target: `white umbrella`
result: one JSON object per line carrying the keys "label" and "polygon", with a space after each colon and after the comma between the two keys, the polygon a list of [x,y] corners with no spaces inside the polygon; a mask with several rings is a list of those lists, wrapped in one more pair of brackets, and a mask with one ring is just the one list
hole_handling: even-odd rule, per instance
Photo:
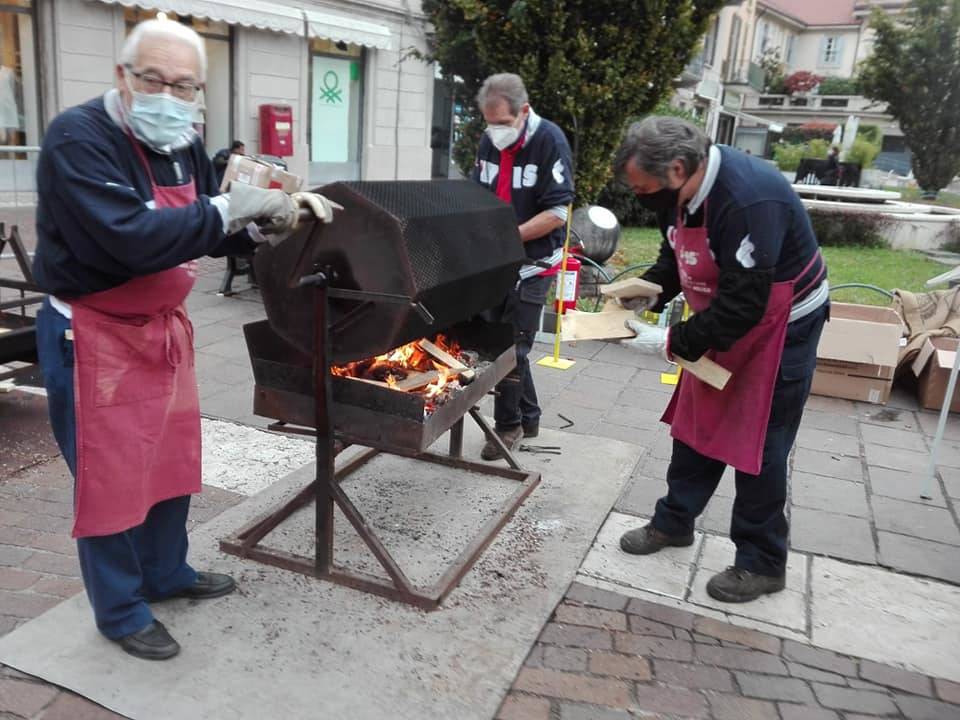
{"label": "white umbrella", "polygon": [[831,142],[831,146],[840,146],[843,133],[843,128],[839,123],[835,128]]}
{"label": "white umbrella", "polygon": [[848,117],[843,134],[842,148],[845,153],[851,148],[856,138],[859,125],[859,118],[852,115]]}

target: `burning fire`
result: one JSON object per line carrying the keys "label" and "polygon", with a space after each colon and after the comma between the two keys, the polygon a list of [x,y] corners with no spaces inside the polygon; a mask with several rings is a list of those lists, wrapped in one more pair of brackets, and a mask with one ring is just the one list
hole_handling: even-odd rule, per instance
{"label": "burning fire", "polygon": [[[435,398],[451,383],[457,380],[459,373],[437,359],[422,348],[419,340],[399,347],[387,353],[362,360],[331,367],[331,372],[334,376],[355,378],[385,384],[397,390],[406,391],[418,390],[428,398]],[[462,363],[459,344],[438,333],[432,343]],[[417,379],[427,379],[422,374],[437,372],[437,378],[420,386],[415,384]],[[413,382],[412,387],[405,386],[405,381]]]}

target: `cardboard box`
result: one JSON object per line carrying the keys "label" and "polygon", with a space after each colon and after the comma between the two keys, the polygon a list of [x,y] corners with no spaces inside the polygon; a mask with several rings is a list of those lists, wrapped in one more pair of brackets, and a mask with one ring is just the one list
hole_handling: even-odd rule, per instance
{"label": "cardboard box", "polygon": [[249,156],[232,154],[229,159],[220,188],[221,192],[226,192],[229,187],[230,183],[234,181],[258,187],[282,189],[289,193],[298,192],[302,184],[302,178],[273,165]]}
{"label": "cardboard box", "polygon": [[903,332],[902,319],[892,308],[835,303],[831,306],[831,319],[824,327],[817,353],[817,368],[814,376],[812,392],[818,395],[876,403],[887,403],[892,386]]}
{"label": "cardboard box", "polygon": [[[947,337],[933,337],[926,340],[912,366],[913,373],[918,377],[918,400],[924,409],[940,410],[943,405],[950,373],[954,364],[956,355],[960,350],[960,339]],[[950,411],[960,413],[960,382],[957,383],[950,406]]]}

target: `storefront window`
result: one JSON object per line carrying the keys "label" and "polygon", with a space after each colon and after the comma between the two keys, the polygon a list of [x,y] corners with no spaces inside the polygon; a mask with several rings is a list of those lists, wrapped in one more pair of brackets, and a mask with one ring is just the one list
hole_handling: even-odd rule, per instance
{"label": "storefront window", "polygon": [[323,39],[312,39],[311,44],[311,107],[309,140],[311,165],[310,170],[310,182],[323,182],[359,178],[359,155],[361,128],[363,53],[360,47]]}
{"label": "storefront window", "polygon": [[[199,97],[199,108],[196,120],[197,129],[203,138],[208,152],[212,154],[230,145],[232,138],[231,43],[230,26],[226,23],[190,16],[179,16],[175,13],[165,11],[164,15],[167,19],[180,22],[194,29],[204,40],[208,64],[207,71],[206,88]],[[126,8],[124,14],[128,33],[139,22],[157,17],[160,13],[156,11],[137,8]]]}
{"label": "storefront window", "polygon": [[32,8],[29,0],[0,0],[0,146],[34,146],[40,143],[38,96],[38,81]]}

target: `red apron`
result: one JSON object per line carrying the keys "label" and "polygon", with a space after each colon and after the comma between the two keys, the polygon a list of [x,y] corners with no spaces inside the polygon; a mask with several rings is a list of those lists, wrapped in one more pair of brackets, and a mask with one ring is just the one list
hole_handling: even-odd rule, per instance
{"label": "red apron", "polygon": [[[714,389],[688,372],[683,373],[661,421],[671,424],[671,435],[703,455],[722,462],[750,475],[759,475],[774,390],[782,356],[791,307],[795,298],[800,296],[822,277],[822,273],[801,290],[795,293],[796,281],[808,272],[819,256],[818,251],[796,279],[773,283],[766,311],[760,322],[727,351],[709,350],[705,355],[733,373],[723,391]],[[704,226],[697,228],[684,227],[680,210],[672,242],[677,261],[681,285],[686,301],[695,312],[705,311],[717,293],[720,270],[710,250],[707,232],[707,208],[704,204]]]}
{"label": "red apron", "polygon": [[[192,327],[183,304],[194,283],[196,264],[193,260],[173,269],[132,279],[118,287],[71,300],[75,358],[74,370],[77,456],[73,537],[101,536],[121,532],[141,524],[152,506],[164,500],[201,491],[201,442],[198,390],[195,375]],[[157,187],[146,158],[137,141],[130,139],[148,174],[157,209],[187,206],[196,200],[195,183],[171,187]]]}

